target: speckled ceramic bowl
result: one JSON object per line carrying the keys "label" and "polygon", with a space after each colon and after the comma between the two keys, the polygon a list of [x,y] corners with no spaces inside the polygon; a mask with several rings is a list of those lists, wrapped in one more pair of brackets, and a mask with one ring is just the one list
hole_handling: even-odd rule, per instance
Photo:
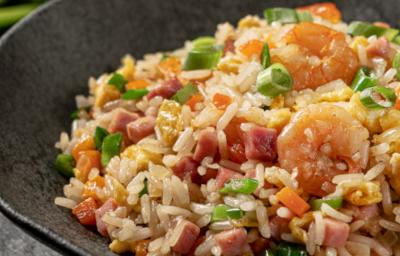
{"label": "speckled ceramic bowl", "polygon": [[[207,0],[113,0],[93,0],[57,1],[50,2],[8,32],[0,41],[0,209],[11,219],[35,236],[65,254],[92,255],[114,255],[107,249],[107,241],[95,232],[82,226],[71,216],[69,211],[55,206],[53,202],[55,197],[62,194],[62,186],[67,181],[54,170],[52,163],[57,153],[53,146],[61,131],[69,129],[69,114],[74,108],[74,95],[86,92],[87,78],[92,75],[96,76],[117,66],[120,58],[126,53],[131,53],[136,57],[141,57],[144,53],[177,48],[187,39],[213,33],[217,24],[223,21],[235,22],[241,17],[247,14],[262,14],[262,10],[268,6],[297,6],[307,4],[313,1]],[[382,20],[399,26],[399,12],[397,8],[400,1],[368,1],[364,0],[352,1],[337,1],[345,20]]]}

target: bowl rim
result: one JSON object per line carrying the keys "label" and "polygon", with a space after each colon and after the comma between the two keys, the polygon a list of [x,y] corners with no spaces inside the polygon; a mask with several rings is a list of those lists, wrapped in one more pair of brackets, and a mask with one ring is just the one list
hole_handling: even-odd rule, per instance
{"label": "bowl rim", "polygon": [[[5,217],[35,239],[53,249],[59,253],[66,255],[88,255],[90,253],[72,243],[56,233],[45,227],[37,223],[33,220],[14,209],[11,204],[6,202],[1,196],[0,199],[0,212],[4,214]],[[35,21],[36,18],[53,7],[64,2],[61,0],[53,0],[47,2],[40,6],[34,11],[25,17],[5,32],[0,38],[0,52],[15,33],[17,33],[26,26]]]}

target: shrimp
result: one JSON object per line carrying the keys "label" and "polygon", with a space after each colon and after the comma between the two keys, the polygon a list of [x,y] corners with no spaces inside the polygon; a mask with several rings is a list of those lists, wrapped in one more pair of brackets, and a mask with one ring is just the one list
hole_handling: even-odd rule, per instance
{"label": "shrimp", "polygon": [[295,90],[299,90],[308,88],[315,89],[321,85],[337,79],[341,79],[348,84],[352,81],[359,67],[359,61],[355,52],[350,48],[345,39],[345,35],[341,32],[336,31],[322,25],[307,22],[303,22],[294,26],[287,34],[285,38],[288,45],[272,51],[272,62],[282,63],[289,71],[293,77]]}
{"label": "shrimp", "polygon": [[289,124],[285,126],[278,138],[277,144],[278,154],[278,160],[281,167],[289,171],[293,171],[297,169],[297,179],[301,187],[310,194],[318,196],[324,196],[334,191],[335,187],[331,182],[333,177],[337,175],[360,170],[365,167],[366,160],[369,144],[368,138],[369,136],[368,130],[357,120],[343,108],[329,103],[321,103],[319,104],[310,105],[296,113]]}

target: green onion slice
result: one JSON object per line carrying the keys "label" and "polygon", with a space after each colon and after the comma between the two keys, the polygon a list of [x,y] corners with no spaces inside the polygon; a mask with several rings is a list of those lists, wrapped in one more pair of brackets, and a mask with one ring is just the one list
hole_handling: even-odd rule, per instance
{"label": "green onion slice", "polygon": [[97,126],[95,130],[94,136],[94,140],[96,147],[96,149],[101,149],[104,138],[108,136],[109,134],[107,130],[101,127]]}
{"label": "green onion slice", "polygon": [[335,209],[338,209],[342,207],[343,202],[342,198],[332,198],[330,199],[314,199],[310,201],[311,209],[314,211],[320,210],[323,203],[325,203]]}
{"label": "green onion slice", "polygon": [[396,76],[399,81],[400,79],[400,52],[397,52],[393,59],[392,64],[392,66],[395,70],[396,68],[397,73]]}
{"label": "green onion slice", "polygon": [[116,134],[111,134],[105,137],[102,144],[101,161],[101,162],[103,166],[107,166],[107,165],[111,159],[113,157],[119,154],[120,152],[121,145],[122,141],[122,134],[120,133],[114,133]]}
{"label": "green onion slice", "polygon": [[262,94],[266,96],[272,97],[276,97],[280,94],[290,91],[292,89],[293,81],[291,76],[287,69],[283,65],[279,63],[275,63],[264,70],[258,74],[256,82],[257,90]]}
{"label": "green onion slice", "polygon": [[242,179],[231,179],[227,184],[226,182],[224,186],[221,190],[220,188],[220,193],[226,194],[229,193],[233,193],[250,194],[254,192],[257,188],[259,183],[257,180],[250,178],[244,178]]}
{"label": "green onion slice", "polygon": [[130,89],[132,90],[127,90],[122,96],[121,98],[125,100],[134,100],[142,98],[144,96],[149,93],[149,90],[145,89]]}
{"label": "green onion slice", "polygon": [[143,196],[144,194],[148,194],[148,184],[147,177],[144,181],[144,185],[143,189],[139,192],[139,197]]}
{"label": "green onion slice", "polygon": [[270,55],[268,43],[265,43],[262,51],[261,58],[261,63],[264,69],[265,69],[270,66]]}
{"label": "green onion slice", "polygon": [[392,89],[381,86],[374,86],[376,87],[371,87],[366,89],[361,92],[360,96],[360,100],[362,104],[366,107],[370,109],[377,109],[388,108],[393,106],[396,100],[396,96],[393,90]]}
{"label": "green onion slice", "polygon": [[207,49],[211,49],[212,47],[216,45],[216,41],[214,37],[208,36],[203,36],[205,37],[200,37],[192,41],[193,47],[193,49],[198,50]]}
{"label": "green onion slice", "polygon": [[351,87],[353,90],[354,91],[361,91],[367,88],[375,86],[378,84],[378,80],[371,72],[371,70],[367,67],[361,67],[356,74],[355,78],[353,80]]}
{"label": "green onion slice", "polygon": [[58,171],[63,175],[67,177],[74,177],[74,173],[73,171],[75,163],[75,162],[72,156],[67,154],[58,154],[55,161],[55,166]]}
{"label": "green onion slice", "polygon": [[313,18],[310,12],[308,11],[297,11],[297,15],[299,23],[300,22],[312,22],[313,20]]}
{"label": "green onion slice", "polygon": [[127,82],[127,81],[124,76],[118,73],[114,73],[110,79],[109,78],[108,84],[115,86],[119,91],[123,91],[124,87]]}
{"label": "green onion slice", "polygon": [[295,244],[287,243],[280,243],[275,249],[275,250],[273,255],[282,256],[307,256],[308,254],[304,246],[299,245]]}
{"label": "green onion slice", "polygon": [[298,17],[296,12],[294,9],[286,8],[268,8],[264,10],[264,15],[267,22],[269,24],[276,21],[284,24],[289,23],[297,23],[298,21]]}
{"label": "green onion slice", "polygon": [[243,211],[238,208],[232,208],[227,205],[223,204],[218,204],[220,205],[215,206],[213,211],[211,220],[212,222],[225,220],[230,219],[240,219],[244,215]]}
{"label": "green onion slice", "polygon": [[348,28],[348,33],[354,36],[362,36],[369,37],[373,35],[380,36],[384,36],[390,41],[394,40],[399,33],[399,30],[390,28],[385,28],[377,26],[374,25],[366,22],[355,21],[350,24]]}
{"label": "green onion slice", "polygon": [[207,69],[211,69],[215,67],[217,65],[222,54],[222,51],[214,47],[211,49],[206,49],[208,50],[202,49],[203,50],[196,49],[198,50],[195,49],[188,53],[188,54],[183,66],[183,70],[190,70]]}
{"label": "green onion slice", "polygon": [[176,101],[181,104],[183,104],[187,102],[192,96],[198,92],[197,86],[191,83],[189,83],[189,84],[177,91],[175,95],[173,95],[171,99],[175,100]]}

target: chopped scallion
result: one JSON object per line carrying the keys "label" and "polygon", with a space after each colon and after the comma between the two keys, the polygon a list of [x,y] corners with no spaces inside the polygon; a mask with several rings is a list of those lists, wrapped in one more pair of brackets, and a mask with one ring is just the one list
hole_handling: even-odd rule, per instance
{"label": "chopped scallion", "polygon": [[116,134],[111,134],[105,137],[102,144],[101,161],[101,162],[103,166],[107,166],[107,165],[111,159],[112,158],[120,153],[120,151],[122,140],[122,134],[120,133],[114,133]]}
{"label": "chopped scallion", "polygon": [[262,51],[261,58],[261,63],[264,69],[265,69],[270,66],[270,55],[268,43],[265,43]]}
{"label": "chopped scallion", "polygon": [[381,86],[375,86],[366,89],[361,92],[360,96],[360,100],[362,104],[366,107],[370,109],[377,109],[388,108],[393,106],[396,100],[396,96],[393,90],[389,88]]}
{"label": "chopped scallion", "polygon": [[297,11],[297,15],[299,23],[300,22],[312,22],[313,20],[313,18],[310,12],[308,11]]}
{"label": "chopped scallion", "polygon": [[356,74],[355,78],[353,80],[351,87],[353,90],[354,91],[362,91],[367,88],[375,86],[378,84],[378,78],[373,75],[368,67],[361,67]]}
{"label": "chopped scallion", "polygon": [[241,179],[231,179],[227,184],[226,182],[224,186],[221,190],[220,188],[220,193],[226,194],[229,193],[233,193],[250,194],[254,192],[257,189],[258,185],[258,181],[254,179],[250,178],[243,178]]}
{"label": "chopped scallion", "polygon": [[118,73],[114,73],[111,77],[108,82],[108,84],[115,86],[119,91],[123,91],[124,87],[127,82],[127,81],[124,76]]}
{"label": "chopped scallion", "polygon": [[183,66],[183,70],[190,70],[207,69],[211,69],[215,67],[217,65],[222,54],[220,50],[213,47],[213,49],[201,50],[193,50],[189,52]]}
{"label": "chopped scallion", "polygon": [[67,154],[59,154],[56,159],[55,164],[56,169],[63,175],[67,177],[74,177],[74,173],[73,171],[75,163],[75,162],[72,156]]}
{"label": "chopped scallion", "polygon": [[173,95],[171,99],[176,101],[181,104],[183,104],[187,102],[192,96],[198,92],[197,86],[191,83],[188,84],[176,92],[175,95]]}
{"label": "chopped scallion", "polygon": [[101,149],[104,138],[108,136],[109,134],[107,130],[101,127],[97,126],[95,130],[94,136],[94,140],[96,148],[97,149]]}
{"label": "chopped scallion", "polygon": [[144,181],[144,185],[143,189],[139,192],[139,197],[143,196],[144,194],[148,194],[148,184],[147,177]]}
{"label": "chopped scallion", "polygon": [[311,209],[314,211],[320,210],[323,203],[325,203],[335,209],[338,209],[342,207],[343,200],[340,198],[332,198],[330,199],[314,199],[310,201]]}
{"label": "chopped scallion", "polygon": [[273,22],[279,22],[283,24],[290,23],[296,23],[298,22],[298,18],[297,13],[294,9],[286,8],[268,8],[264,10],[264,15],[266,20],[269,25]]}
{"label": "chopped scallion", "polygon": [[150,92],[146,89],[130,89],[132,90],[127,90],[122,96],[121,98],[125,100],[134,100],[142,98],[144,96]]}
{"label": "chopped scallion", "polygon": [[211,221],[213,222],[217,221],[221,221],[229,219],[240,219],[244,215],[242,210],[241,210],[238,208],[232,208],[227,205],[223,204],[218,204],[220,205],[215,206],[213,211]]}
{"label": "chopped scallion", "polygon": [[392,64],[392,66],[395,70],[396,68],[397,73],[396,76],[399,81],[400,79],[400,53],[398,52],[397,52],[393,59]]}
{"label": "chopped scallion", "polygon": [[348,33],[354,36],[362,36],[369,37],[374,35],[379,37],[381,36],[385,36],[388,40],[393,41],[399,33],[399,30],[390,28],[387,28],[376,26],[372,24],[365,22],[355,21],[350,24],[348,28]]}
{"label": "chopped scallion", "polygon": [[258,74],[256,82],[257,90],[262,94],[266,96],[272,97],[276,97],[280,94],[290,91],[292,88],[293,81],[291,76],[287,69],[283,65],[279,63],[275,63],[264,70]]}
{"label": "chopped scallion", "polygon": [[215,46],[216,42],[216,41],[214,37],[206,36],[204,37],[200,37],[192,41],[193,47],[193,49],[198,50],[206,49],[210,49]]}

